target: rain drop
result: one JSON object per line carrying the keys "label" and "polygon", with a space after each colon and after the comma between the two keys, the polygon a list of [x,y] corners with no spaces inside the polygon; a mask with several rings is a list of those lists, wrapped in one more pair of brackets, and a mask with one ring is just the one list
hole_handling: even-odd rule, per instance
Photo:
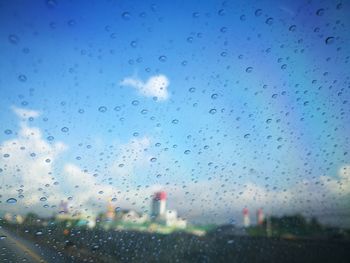
{"label": "rain drop", "polygon": [[7,129],[3,132],[7,135],[8,135],[12,134],[12,130],[8,129]]}
{"label": "rain drop", "polygon": [[130,20],[131,16],[132,15],[128,12],[123,12],[122,14],[122,18],[125,20]]}
{"label": "rain drop", "polygon": [[61,131],[65,133],[69,131],[69,128],[68,127],[64,127],[60,129],[62,130]]}
{"label": "rain drop", "polygon": [[325,42],[327,45],[332,44],[333,44],[335,38],[333,37],[327,37],[325,41]]}
{"label": "rain drop", "polygon": [[251,73],[253,69],[252,67],[247,67],[246,70],[247,73]]}
{"label": "rain drop", "polygon": [[167,57],[163,55],[159,57],[159,61],[162,62],[166,62],[167,58]]}
{"label": "rain drop", "polygon": [[24,75],[22,74],[18,76],[18,80],[22,82],[26,82],[27,81],[27,77]]}
{"label": "rain drop", "polygon": [[16,204],[17,203],[17,199],[13,198],[8,198],[10,199],[7,199],[6,203],[11,204]]}
{"label": "rain drop", "polygon": [[107,111],[107,107],[103,106],[100,106],[98,109],[99,112],[103,113]]}
{"label": "rain drop", "polygon": [[296,29],[296,25],[292,25],[289,27],[289,31],[294,32]]}
{"label": "rain drop", "polygon": [[11,44],[18,44],[19,40],[19,37],[17,35],[11,34],[8,36],[8,40],[9,40]]}
{"label": "rain drop", "polygon": [[212,109],[210,109],[209,113],[213,115],[214,114],[218,111],[214,108]]}
{"label": "rain drop", "polygon": [[317,10],[316,13],[317,16],[322,16],[324,14],[325,10],[322,8],[321,8]]}
{"label": "rain drop", "polygon": [[133,100],[132,103],[133,106],[135,106],[139,105],[139,101],[137,100]]}
{"label": "rain drop", "polygon": [[262,15],[262,9],[257,9],[255,12],[255,16],[257,16],[258,17]]}
{"label": "rain drop", "polygon": [[272,25],[273,23],[273,18],[272,17],[268,17],[270,18],[266,19],[265,23],[268,25]]}

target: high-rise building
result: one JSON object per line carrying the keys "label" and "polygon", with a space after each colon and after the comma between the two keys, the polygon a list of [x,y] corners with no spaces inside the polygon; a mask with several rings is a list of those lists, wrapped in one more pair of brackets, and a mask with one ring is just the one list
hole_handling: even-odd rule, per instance
{"label": "high-rise building", "polygon": [[166,192],[162,191],[158,192],[156,192],[153,197],[152,204],[152,212],[151,216],[153,220],[160,219],[164,218],[166,213]]}

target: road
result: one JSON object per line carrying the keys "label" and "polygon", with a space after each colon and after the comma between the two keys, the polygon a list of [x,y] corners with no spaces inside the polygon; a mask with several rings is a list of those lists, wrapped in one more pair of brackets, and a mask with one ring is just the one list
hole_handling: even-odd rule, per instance
{"label": "road", "polygon": [[37,245],[30,241],[22,238],[7,230],[0,228],[0,262],[11,262],[15,263],[19,262],[34,263],[45,263],[54,262],[56,263],[71,262],[61,254],[56,251]]}

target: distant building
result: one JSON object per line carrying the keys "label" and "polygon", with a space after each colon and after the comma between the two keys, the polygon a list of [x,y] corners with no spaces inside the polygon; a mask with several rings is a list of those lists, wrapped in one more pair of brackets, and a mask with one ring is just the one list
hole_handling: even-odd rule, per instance
{"label": "distant building", "polygon": [[166,199],[167,197],[166,192],[162,191],[155,193],[152,200],[152,208],[151,217],[152,221],[171,227],[182,228],[186,228],[187,224],[187,221],[178,217],[176,211],[174,210],[167,210],[166,207]]}
{"label": "distant building", "polygon": [[174,210],[166,210],[165,218],[165,222],[166,226],[173,227],[182,228],[186,228],[187,224],[187,221],[178,217],[177,214],[178,213]]}
{"label": "distant building", "polygon": [[244,208],[243,211],[243,223],[244,227],[249,227],[250,225],[250,221],[249,212],[248,208]]}
{"label": "distant building", "polygon": [[264,214],[262,208],[259,208],[257,211],[257,225],[262,225],[264,221]]}
{"label": "distant building", "polygon": [[162,191],[155,193],[152,200],[152,211],[151,218],[155,220],[164,218],[166,211],[166,192]]}

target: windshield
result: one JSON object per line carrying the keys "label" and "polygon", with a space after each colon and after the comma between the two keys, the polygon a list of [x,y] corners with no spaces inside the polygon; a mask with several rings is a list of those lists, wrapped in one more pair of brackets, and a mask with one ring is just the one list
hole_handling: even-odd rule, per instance
{"label": "windshield", "polygon": [[120,1],[76,1],[49,0],[45,1],[1,1],[0,9],[0,262],[304,262],[348,262],[350,241],[350,160],[349,156],[350,112],[349,102],[350,6],[349,1]]}

